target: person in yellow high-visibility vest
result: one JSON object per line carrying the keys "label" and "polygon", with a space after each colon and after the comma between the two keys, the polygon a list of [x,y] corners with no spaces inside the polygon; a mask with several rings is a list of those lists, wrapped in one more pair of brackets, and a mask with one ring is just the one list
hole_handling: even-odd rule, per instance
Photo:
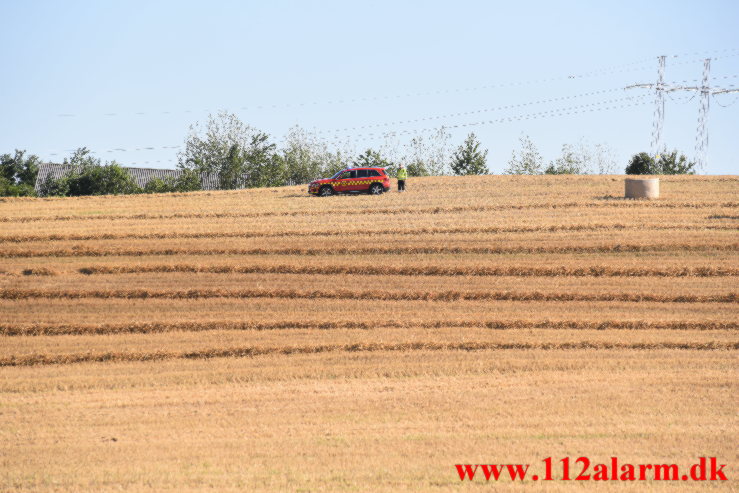
{"label": "person in yellow high-visibility vest", "polygon": [[401,164],[399,167],[397,174],[398,186],[398,191],[401,192],[405,191],[405,182],[407,178],[407,171],[405,167]]}

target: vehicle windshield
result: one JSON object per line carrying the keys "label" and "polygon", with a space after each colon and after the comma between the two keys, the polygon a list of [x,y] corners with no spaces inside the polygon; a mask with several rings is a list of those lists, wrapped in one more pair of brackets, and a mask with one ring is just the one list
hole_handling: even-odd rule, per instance
{"label": "vehicle windshield", "polygon": [[346,169],[345,169],[338,172],[330,178],[333,179],[337,179],[340,175],[346,171]]}

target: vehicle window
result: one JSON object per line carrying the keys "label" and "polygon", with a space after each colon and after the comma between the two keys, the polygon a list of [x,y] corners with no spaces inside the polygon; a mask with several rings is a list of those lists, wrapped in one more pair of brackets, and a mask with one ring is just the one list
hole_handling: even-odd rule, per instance
{"label": "vehicle window", "polygon": [[336,173],[336,174],[331,177],[331,179],[337,179],[341,176],[340,175],[345,171],[343,170]]}
{"label": "vehicle window", "polygon": [[356,178],[356,170],[350,170],[352,171],[347,171],[343,173],[340,177],[340,179]]}
{"label": "vehicle window", "polygon": [[357,170],[357,178],[365,178],[369,176],[367,172],[371,170],[363,169],[359,169],[361,170]]}
{"label": "vehicle window", "polygon": [[379,172],[376,170],[367,170],[368,172],[368,177],[376,177],[381,176]]}

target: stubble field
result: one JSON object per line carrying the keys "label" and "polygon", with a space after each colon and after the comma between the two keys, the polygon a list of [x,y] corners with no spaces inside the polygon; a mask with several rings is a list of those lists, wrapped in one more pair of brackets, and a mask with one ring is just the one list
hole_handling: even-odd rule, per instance
{"label": "stubble field", "polygon": [[[451,491],[487,488],[560,490],[572,487],[572,482],[460,482],[455,463],[526,464],[541,474],[542,459],[587,456],[594,462],[673,463],[688,466],[702,456],[715,456],[728,464],[729,484],[697,484],[702,487],[736,488],[739,387],[739,177],[663,177],[661,200],[622,200],[623,177],[487,177],[411,179],[406,194],[309,198],[304,187],[146,196],[55,199],[3,199],[0,211],[0,490],[59,491],[102,490],[333,491]],[[586,485],[596,489],[645,487],[614,482]],[[651,482],[648,488],[672,490],[686,482]]]}

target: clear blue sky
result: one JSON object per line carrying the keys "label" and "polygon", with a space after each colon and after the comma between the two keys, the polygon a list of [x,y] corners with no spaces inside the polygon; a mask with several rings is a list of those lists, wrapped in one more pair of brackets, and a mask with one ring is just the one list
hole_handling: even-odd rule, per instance
{"label": "clear blue sky", "polygon": [[[3,0],[0,4],[0,153],[24,148],[46,160],[60,161],[71,149],[85,145],[106,160],[114,159],[124,165],[175,167],[177,150],[168,147],[182,145],[190,124],[204,120],[210,111],[227,110],[279,140],[293,124],[322,131],[442,116],[433,120],[389,124],[381,129],[406,131],[478,122],[618,99],[585,109],[637,103],[645,104],[610,110],[456,128],[451,130],[455,146],[472,130],[489,150],[490,169],[502,172],[521,134],[528,134],[548,161],[557,157],[562,144],[584,140],[611,145],[622,169],[633,152],[648,151],[653,118],[652,95],[645,90],[619,91],[628,84],[656,81],[657,55],[682,55],[667,61],[666,81],[700,79],[703,56],[712,56],[712,82],[723,87],[739,86],[739,1],[508,2],[472,1],[437,2],[257,1],[39,1]],[[738,173],[739,94],[714,97],[709,115],[709,175]],[[673,93],[667,100],[664,141],[693,157],[699,102],[687,93]],[[344,130],[358,150],[379,144],[381,139],[358,130]],[[547,103],[476,113],[480,110],[609,90],[613,91]]]}

